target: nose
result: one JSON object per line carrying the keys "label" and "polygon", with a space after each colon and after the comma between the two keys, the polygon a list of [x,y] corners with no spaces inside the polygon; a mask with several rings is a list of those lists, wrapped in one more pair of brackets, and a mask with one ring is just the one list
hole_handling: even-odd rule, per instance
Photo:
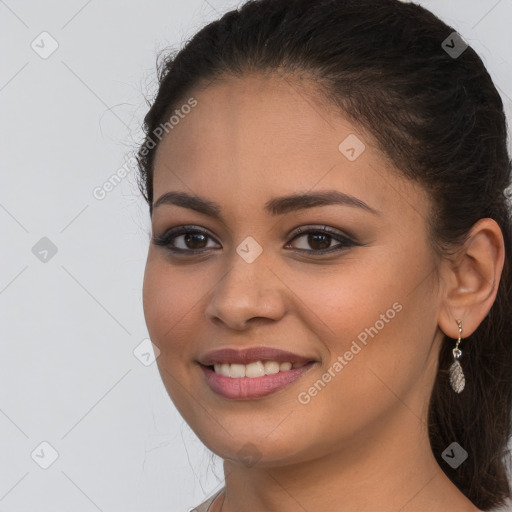
{"label": "nose", "polygon": [[284,286],[273,269],[268,266],[268,262],[263,253],[255,260],[250,263],[244,260],[238,253],[234,252],[233,256],[229,261],[229,266],[214,288],[212,296],[206,308],[205,314],[209,320],[217,323],[221,322],[226,326],[235,330],[246,330],[249,323],[277,321],[285,315],[286,309]]}

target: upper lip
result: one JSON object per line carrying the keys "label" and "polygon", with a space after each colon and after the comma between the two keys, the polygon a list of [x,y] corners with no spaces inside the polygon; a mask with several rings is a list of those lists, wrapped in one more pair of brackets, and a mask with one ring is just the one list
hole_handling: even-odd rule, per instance
{"label": "upper lip", "polygon": [[247,364],[258,361],[263,361],[268,360],[280,362],[303,363],[307,363],[314,360],[313,358],[301,356],[294,353],[270,347],[256,347],[243,349],[225,348],[212,351],[205,354],[198,359],[199,363],[205,366],[211,366],[215,364],[227,363],[242,364]]}

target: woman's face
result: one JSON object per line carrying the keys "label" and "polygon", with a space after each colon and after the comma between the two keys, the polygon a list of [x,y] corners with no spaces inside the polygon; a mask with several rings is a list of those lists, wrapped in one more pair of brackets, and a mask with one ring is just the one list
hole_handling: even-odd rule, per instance
{"label": "woman's face", "polygon": [[[150,244],[143,289],[144,311],[150,337],[160,351],[157,364],[166,389],[182,416],[205,444],[223,458],[264,467],[304,461],[368,445],[400,431],[404,437],[421,430],[435,376],[437,356],[442,336],[437,323],[440,290],[435,286],[435,260],[427,242],[428,198],[420,187],[398,177],[375,146],[353,123],[315,101],[313,87],[279,78],[252,77],[227,79],[191,95],[197,101],[162,140],[155,160],[152,236],[163,237],[173,227],[188,226],[168,240],[169,246]],[[167,195],[170,191],[199,198],[209,207],[197,210]],[[329,194],[326,200],[307,199],[318,194]]]}

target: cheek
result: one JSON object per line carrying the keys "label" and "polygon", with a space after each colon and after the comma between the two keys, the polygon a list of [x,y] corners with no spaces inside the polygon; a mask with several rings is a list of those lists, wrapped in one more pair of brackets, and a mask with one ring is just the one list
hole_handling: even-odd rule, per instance
{"label": "cheek", "polygon": [[152,341],[159,349],[160,353],[156,361],[161,378],[169,396],[177,409],[187,422],[194,424],[196,420],[192,414],[195,409],[196,395],[193,391],[193,374],[189,371],[193,367],[194,347],[192,340],[199,338],[198,308],[203,307],[200,299],[205,290],[195,284],[197,276],[169,264],[161,255],[152,253],[150,249],[144,275],[143,288],[143,309],[148,332]]}
{"label": "cheek", "polygon": [[[395,400],[392,390],[402,397],[425,370],[426,361],[430,354],[431,332],[426,332],[423,326],[432,324],[435,319],[435,309],[426,280],[422,286],[416,286],[426,276],[422,266],[411,265],[409,255],[406,259],[403,253],[382,255],[378,261],[367,258],[358,262],[355,258],[327,271],[304,273],[302,277],[293,281],[293,291],[305,306],[299,313],[302,321],[308,319],[308,329],[315,334],[324,347],[327,356],[324,361],[322,380],[311,392],[311,402],[316,401],[320,411],[329,410],[333,413],[333,408],[326,405],[337,403],[340,409],[359,411],[354,417],[362,418],[369,412],[369,404],[382,400],[381,404]],[[318,375],[313,379],[305,380],[302,391],[310,395],[309,390],[318,380]],[[414,261],[419,262],[422,256],[418,254]]]}
{"label": "cheek", "polygon": [[200,305],[200,300],[205,291],[203,287],[195,285],[202,280],[196,272],[192,274],[168,263],[162,256],[149,253],[146,265],[143,286],[143,309],[148,331],[152,340],[159,348],[164,359],[171,348],[175,349],[194,336],[194,314],[197,318],[197,309]]}
{"label": "cheek", "polygon": [[[397,279],[390,280],[390,276],[396,275],[396,262],[383,258],[378,261],[361,257],[348,257],[339,264],[328,267],[312,267],[306,271],[298,269],[284,280],[297,300],[292,299],[292,303],[302,307],[301,311],[295,312],[301,321],[308,319],[309,327],[333,354],[341,354],[350,348],[351,341],[361,334],[361,340],[370,335],[365,331],[377,323],[378,330],[384,332],[397,314],[393,306],[396,301],[400,301],[404,294],[403,284]],[[384,314],[384,321],[380,318]]]}

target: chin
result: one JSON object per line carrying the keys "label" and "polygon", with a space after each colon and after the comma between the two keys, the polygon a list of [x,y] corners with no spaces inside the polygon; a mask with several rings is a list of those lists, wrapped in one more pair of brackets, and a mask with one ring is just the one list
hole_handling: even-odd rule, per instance
{"label": "chin", "polygon": [[[280,467],[309,460],[307,446],[297,446],[297,439],[290,430],[288,437],[283,437],[289,433],[283,431],[280,439],[272,439],[265,430],[246,430],[239,435],[233,432],[226,432],[220,426],[213,433],[209,424],[208,432],[204,432],[200,429],[192,429],[207,448],[221,458],[239,466],[262,468]],[[318,451],[312,449],[312,454]]]}

